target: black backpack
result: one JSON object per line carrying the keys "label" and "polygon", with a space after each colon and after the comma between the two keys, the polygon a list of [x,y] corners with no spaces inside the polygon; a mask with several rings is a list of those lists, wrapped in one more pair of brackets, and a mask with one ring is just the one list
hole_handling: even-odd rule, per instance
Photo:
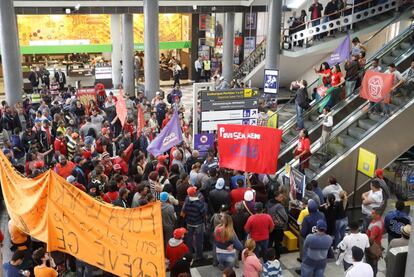
{"label": "black backpack", "polygon": [[268,199],[273,199],[274,195],[275,192],[279,190],[279,186],[280,186],[279,182],[277,181],[277,177],[273,178],[268,174],[267,175],[268,181],[267,185]]}

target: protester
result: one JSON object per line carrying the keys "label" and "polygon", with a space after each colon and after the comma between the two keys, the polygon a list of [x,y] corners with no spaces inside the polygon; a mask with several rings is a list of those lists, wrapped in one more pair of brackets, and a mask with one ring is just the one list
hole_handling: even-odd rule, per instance
{"label": "protester", "polygon": [[363,225],[363,229],[366,231],[371,220],[372,212],[374,208],[378,209],[378,211],[382,211],[381,210],[380,208],[383,202],[383,195],[378,181],[373,179],[370,183],[371,190],[362,194],[362,213],[364,216]]}
{"label": "protester", "polygon": [[262,272],[262,265],[260,261],[256,255],[255,254],[256,242],[252,239],[247,239],[245,244],[245,248],[242,253],[242,260],[244,265],[243,268],[243,276],[246,277],[259,277],[261,272]]}
{"label": "protester", "polygon": [[177,260],[181,259],[185,254],[189,253],[189,250],[187,246],[184,242],[184,237],[187,232],[188,231],[184,228],[176,228],[173,233],[173,237],[169,239],[166,249],[166,258],[168,259],[169,263],[169,269],[173,268]]}
{"label": "protester", "polygon": [[329,181],[329,185],[325,187],[322,191],[325,199],[329,194],[333,194],[335,197],[335,201],[340,201],[339,193],[344,190],[342,188],[340,185],[337,181],[335,177],[331,176],[328,180]]}
{"label": "protester", "polygon": [[[33,259],[35,263],[38,265],[34,267],[34,275],[37,276],[57,276],[58,272],[54,269],[56,266],[53,259],[50,255],[50,254],[46,252],[44,248],[40,247],[42,248],[40,248],[33,252]],[[48,262],[50,265],[49,267],[47,264]]]}
{"label": "protester", "polygon": [[405,209],[405,205],[404,201],[400,200],[398,200],[395,205],[395,210],[393,211],[389,211],[385,217],[384,222],[386,232],[387,230],[388,238],[388,243],[392,242],[392,240],[399,238],[401,238],[402,234],[401,231],[403,226],[412,224],[411,223],[411,219],[410,218],[404,210]]}
{"label": "protester", "polygon": [[370,242],[370,247],[368,248],[366,260],[368,264],[370,264],[374,272],[374,277],[376,276],[378,269],[378,262],[382,255],[382,249],[381,243],[384,231],[384,222],[380,214],[380,209],[376,207],[372,209],[372,220],[369,225],[367,230],[367,234],[369,238]]}
{"label": "protester", "polygon": [[309,167],[310,163],[311,151],[310,146],[311,148],[311,144],[308,132],[306,129],[302,129],[299,134],[299,139],[298,144],[294,151],[293,152],[295,156],[295,159],[299,159],[300,167],[299,165],[299,170],[303,173],[305,173],[305,169]]}

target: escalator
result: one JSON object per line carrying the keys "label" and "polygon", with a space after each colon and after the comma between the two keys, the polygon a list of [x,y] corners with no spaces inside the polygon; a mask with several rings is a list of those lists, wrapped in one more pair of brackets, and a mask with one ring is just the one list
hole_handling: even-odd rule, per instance
{"label": "escalator", "polygon": [[[334,176],[340,181],[341,185],[348,193],[355,190],[357,192],[352,196],[358,201],[361,197],[361,193],[366,190],[368,177],[356,173],[356,167],[359,147],[364,148],[377,155],[378,162],[377,167],[382,167],[386,166],[408,150],[414,145],[414,130],[412,121],[414,112],[414,80],[407,81],[391,96],[391,114],[388,116],[381,115],[376,112],[381,103],[371,106],[367,100],[360,109],[356,110],[335,126],[330,139],[326,144],[321,145],[319,139],[314,143],[311,148],[312,155],[309,162],[310,166],[305,171],[308,180],[316,180],[325,185],[329,176]],[[289,162],[294,169],[299,169],[300,163],[297,160]],[[407,63],[399,63],[403,65],[399,69],[402,73],[404,64],[407,72],[408,68]],[[282,169],[278,173],[282,173]]]}
{"label": "escalator", "polygon": [[[283,130],[282,142],[278,162],[278,168],[281,168],[287,162],[293,159],[293,155],[292,151],[296,145],[299,133],[296,129],[296,116],[294,108],[293,99],[278,110],[279,118],[287,121],[283,121],[280,128]],[[368,61],[365,69],[369,68],[374,58],[385,59],[389,63],[394,62],[397,66],[401,65],[404,69],[404,62],[413,55],[413,50],[410,44],[410,39],[414,32],[414,28],[409,28],[397,37],[371,57]],[[334,122],[340,122],[355,111],[360,109],[365,105],[365,100],[359,97],[359,91],[357,88],[354,92],[343,100],[338,102],[331,110],[333,116]],[[322,120],[319,119],[319,112],[320,104],[324,99],[312,102],[310,107],[303,116],[304,120],[304,127],[308,130],[311,141],[315,141],[320,137],[322,130]],[[366,121],[366,124],[370,124],[370,121]],[[290,115],[290,119],[285,119]]]}

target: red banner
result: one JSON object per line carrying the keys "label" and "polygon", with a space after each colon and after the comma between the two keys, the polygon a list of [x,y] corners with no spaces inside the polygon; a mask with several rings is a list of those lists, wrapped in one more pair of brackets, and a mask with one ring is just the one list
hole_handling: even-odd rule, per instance
{"label": "red banner", "polygon": [[371,71],[367,71],[364,76],[361,87],[360,92],[361,97],[368,100],[372,102],[389,102],[389,98],[388,95],[391,91],[393,84],[394,76],[392,73],[386,74],[388,73],[383,73]]}
{"label": "red banner", "polygon": [[120,121],[122,126],[124,126],[125,123],[127,118],[127,111],[126,104],[122,90],[120,90],[119,93],[118,101],[116,103],[116,110],[118,118]]}
{"label": "red banner", "polygon": [[77,89],[76,96],[79,101],[85,106],[89,106],[89,102],[90,100],[94,100],[96,103],[96,93],[95,88],[79,88],[81,89]]}
{"label": "red banner", "polygon": [[218,143],[219,161],[220,167],[256,173],[273,174],[277,171],[277,162],[282,135],[282,131],[278,129],[258,126],[248,125],[219,124],[217,128],[218,132]]}

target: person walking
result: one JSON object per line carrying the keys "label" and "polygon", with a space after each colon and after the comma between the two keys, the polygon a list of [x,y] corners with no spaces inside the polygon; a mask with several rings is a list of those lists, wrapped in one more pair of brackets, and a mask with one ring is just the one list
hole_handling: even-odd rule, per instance
{"label": "person walking", "polygon": [[305,240],[304,244],[303,257],[303,261],[301,267],[301,277],[323,277],[327,261],[327,255],[330,248],[332,244],[332,237],[326,234],[327,226],[325,220],[321,219],[316,222],[316,233],[308,235]]}

